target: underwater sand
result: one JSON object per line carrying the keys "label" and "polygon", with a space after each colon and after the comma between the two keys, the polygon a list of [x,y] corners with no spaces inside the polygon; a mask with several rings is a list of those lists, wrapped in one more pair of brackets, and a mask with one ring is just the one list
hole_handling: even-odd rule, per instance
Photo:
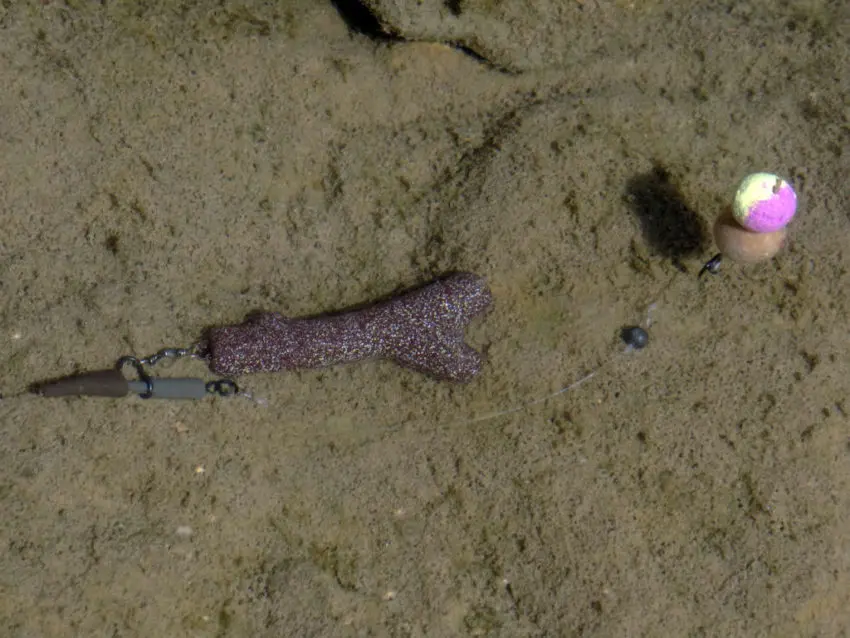
{"label": "underwater sand", "polygon": [[[8,2],[0,7],[0,534],[0,635],[18,638],[65,636],[410,636],[846,636],[850,630],[850,145],[850,46],[843,2],[749,3],[563,2],[582,19],[558,37],[569,45],[547,63],[541,49],[504,49],[522,72],[435,41],[386,41],[353,31],[330,2]],[[300,317],[369,302],[458,269],[485,275],[495,296],[493,310],[470,327],[467,338],[489,358],[479,377],[467,386],[442,384],[384,362],[238,379],[255,396],[178,403],[122,399],[47,399],[26,393],[33,382],[194,343],[208,326],[234,323],[258,308]],[[695,278],[713,250],[709,228],[746,173],[776,171],[795,184],[801,203],[789,247],[773,261],[749,268],[725,263],[719,276]],[[649,322],[649,347],[626,354],[616,335],[622,326]],[[513,19],[529,33],[548,17],[517,2]],[[188,360],[160,370],[162,375],[211,376],[201,362]],[[470,1],[472,12],[507,4]]]}

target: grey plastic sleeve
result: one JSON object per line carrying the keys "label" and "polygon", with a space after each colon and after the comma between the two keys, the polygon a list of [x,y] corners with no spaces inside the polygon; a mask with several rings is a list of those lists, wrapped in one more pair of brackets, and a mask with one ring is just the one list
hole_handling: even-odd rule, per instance
{"label": "grey plastic sleeve", "polygon": [[[202,399],[208,396],[205,380],[196,378],[164,378],[151,378],[151,398],[166,399]],[[147,385],[142,381],[129,381],[129,390],[142,396],[147,390]]]}

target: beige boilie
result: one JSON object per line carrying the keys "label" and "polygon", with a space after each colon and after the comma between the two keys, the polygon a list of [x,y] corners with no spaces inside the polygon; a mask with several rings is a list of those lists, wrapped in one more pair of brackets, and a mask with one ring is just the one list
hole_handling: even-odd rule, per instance
{"label": "beige boilie", "polygon": [[733,217],[731,210],[727,210],[719,216],[714,226],[714,237],[718,250],[722,253],[723,257],[739,263],[752,264],[767,260],[775,256],[781,249],[785,242],[787,234],[785,228],[773,232],[759,233],[748,230],[741,226]]}

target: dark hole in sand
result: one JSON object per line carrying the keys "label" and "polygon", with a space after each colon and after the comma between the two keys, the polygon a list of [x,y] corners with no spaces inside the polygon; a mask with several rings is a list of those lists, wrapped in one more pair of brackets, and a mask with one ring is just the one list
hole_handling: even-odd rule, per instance
{"label": "dark hole in sand", "polygon": [[457,17],[462,15],[463,10],[461,0],[444,0],[444,5],[453,16]]}
{"label": "dark hole in sand", "polygon": [[331,0],[331,3],[351,30],[376,40],[385,41],[392,41],[397,39],[393,35],[384,31],[380,22],[375,14],[362,2],[358,0]]}
{"label": "dark hole in sand", "polygon": [[[403,36],[386,31],[377,16],[361,0],[331,0],[332,5],[352,31],[366,36],[375,41],[386,43],[395,43],[407,41]],[[513,72],[491,61],[483,55],[461,41],[447,41],[443,43],[467,55],[476,61],[500,73],[513,74]],[[460,16],[462,12],[461,2],[457,0],[447,0],[444,5],[454,17]]]}

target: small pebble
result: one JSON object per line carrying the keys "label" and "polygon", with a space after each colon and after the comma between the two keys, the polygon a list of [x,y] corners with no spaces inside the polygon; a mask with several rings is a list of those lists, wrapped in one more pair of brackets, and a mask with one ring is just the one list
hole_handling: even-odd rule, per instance
{"label": "small pebble", "polygon": [[634,349],[642,349],[648,344],[649,338],[647,331],[640,327],[636,326],[622,328],[621,335],[622,340],[630,347]]}

